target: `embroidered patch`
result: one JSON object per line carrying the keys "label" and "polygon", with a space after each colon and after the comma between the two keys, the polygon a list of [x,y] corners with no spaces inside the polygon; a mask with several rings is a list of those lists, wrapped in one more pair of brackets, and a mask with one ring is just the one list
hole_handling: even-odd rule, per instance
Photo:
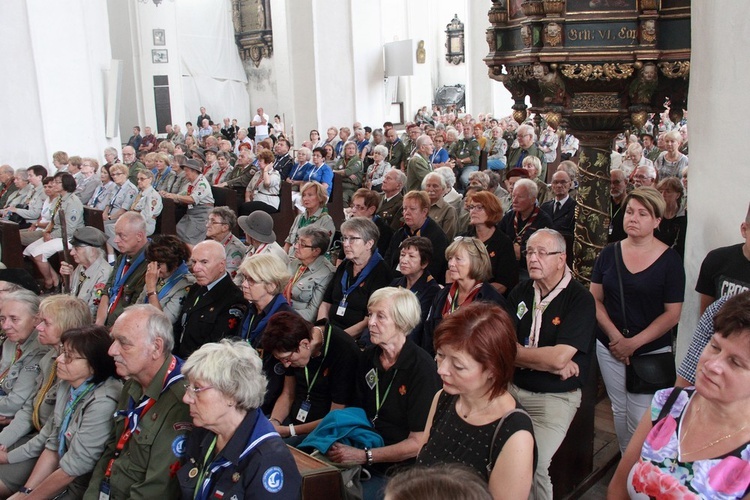
{"label": "embroidered patch", "polygon": [[171,446],[173,454],[178,458],[184,457],[185,451],[185,447],[186,439],[185,435],[181,435],[176,437],[173,441]]}
{"label": "embroidered patch", "polygon": [[285,369],[282,363],[276,363],[274,366],[274,373],[277,375],[284,375],[286,370]]}
{"label": "embroidered patch", "polygon": [[271,493],[277,493],[282,489],[284,481],[283,472],[281,468],[277,466],[273,466],[266,470],[263,475],[262,480],[263,485],[266,490]]}
{"label": "embroidered patch", "polygon": [[193,428],[193,424],[189,422],[175,422],[177,423],[173,424],[173,429],[178,432],[183,431],[191,431]]}
{"label": "embroidered patch", "polygon": [[555,317],[552,321],[552,324],[556,326],[560,325],[561,323],[561,321],[559,317]]}
{"label": "embroidered patch", "polygon": [[374,388],[377,381],[377,375],[376,371],[373,367],[365,376],[365,379],[368,386],[371,390]]}
{"label": "embroidered patch", "polygon": [[228,312],[230,316],[233,316],[237,318],[242,318],[244,315],[244,311],[238,308],[230,308]]}
{"label": "embroidered patch", "polygon": [[403,385],[399,387],[399,392],[401,396],[404,396],[406,394],[407,390],[405,385]]}
{"label": "embroidered patch", "polygon": [[518,318],[518,319],[522,319],[528,310],[528,309],[526,305],[523,301],[521,302],[520,302],[517,308],[517,312],[516,314]]}

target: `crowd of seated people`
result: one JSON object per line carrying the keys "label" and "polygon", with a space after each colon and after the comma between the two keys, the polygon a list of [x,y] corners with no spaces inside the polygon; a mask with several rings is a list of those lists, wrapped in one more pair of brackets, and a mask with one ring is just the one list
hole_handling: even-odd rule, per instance
{"label": "crowd of seated people", "polygon": [[[591,292],[570,280],[577,182],[576,149],[569,149],[561,163],[550,149],[555,131],[485,115],[423,114],[400,135],[393,125],[332,127],[294,149],[280,124],[259,109],[248,130],[227,119],[219,128],[201,108],[200,126],[172,126],[163,140],[136,130],[119,157],[109,147],[102,162],[55,153],[51,167],[0,168],[2,216],[18,223],[25,254],[43,280],[44,299],[21,288],[26,281],[0,274],[0,324],[6,337],[0,357],[0,454],[0,493],[76,497],[195,498],[276,489],[295,499],[302,481],[285,443],[307,451],[317,449],[344,468],[359,464],[370,472],[364,498],[380,498],[389,475],[409,464],[459,463],[480,475],[494,498],[552,498],[547,468],[580,403],[580,390],[596,355],[613,405],[619,447],[624,454],[633,436],[640,444],[649,428],[636,428],[655,392],[632,392],[625,374],[630,358],[667,351],[683,303],[686,157],[674,132],[664,131],[664,151],[650,164],[654,146],[636,135],[611,176],[610,241],[594,267]],[[571,418],[552,430],[548,414],[557,414],[562,392]],[[155,229],[167,209],[176,211],[171,235]],[[239,196],[236,213],[221,202],[221,189]],[[712,454],[697,436],[689,441],[698,458]],[[344,440],[351,426],[368,428],[359,441]],[[723,321],[726,339],[738,327]],[[465,443],[453,446],[447,441],[465,435]],[[561,132],[559,144],[577,144]],[[294,203],[281,195],[286,188],[293,193]],[[281,234],[281,215],[290,221]],[[71,261],[60,254],[68,245]]]}

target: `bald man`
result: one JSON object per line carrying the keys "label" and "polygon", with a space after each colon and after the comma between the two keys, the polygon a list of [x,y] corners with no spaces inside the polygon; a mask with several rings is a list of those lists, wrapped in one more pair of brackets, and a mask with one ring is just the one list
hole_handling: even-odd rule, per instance
{"label": "bald man", "polygon": [[240,289],[235,285],[226,269],[226,254],[223,245],[216,241],[208,240],[197,244],[192,250],[191,261],[192,272],[196,281],[185,299],[179,319],[174,326],[175,338],[175,354],[184,359],[204,344],[236,335],[247,309],[247,304]]}

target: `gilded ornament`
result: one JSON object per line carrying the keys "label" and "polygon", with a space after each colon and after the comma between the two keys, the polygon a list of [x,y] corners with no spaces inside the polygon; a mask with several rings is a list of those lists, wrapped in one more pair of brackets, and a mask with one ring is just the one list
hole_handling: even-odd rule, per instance
{"label": "gilded ornament", "polygon": [[544,14],[544,5],[541,1],[537,0],[529,0],[522,3],[521,7],[525,16],[535,16]]}
{"label": "gilded ornament", "polygon": [[638,129],[642,129],[646,123],[647,117],[647,111],[639,111],[631,113],[631,122],[634,127]]}
{"label": "gilded ornament", "polygon": [[545,45],[551,47],[555,47],[562,44],[562,28],[560,24],[552,22],[547,24],[544,29],[544,41]]}
{"label": "gilded ornament", "polygon": [[582,64],[565,64],[561,65],[561,72],[567,77],[573,79],[580,79],[588,81],[597,80],[609,81],[613,79],[624,79],[629,77],[633,74],[634,66],[632,63],[606,63],[602,65]]}
{"label": "gilded ornament", "polygon": [[563,13],[565,9],[565,0],[544,0],[543,2],[545,14],[550,15],[559,15]]}
{"label": "gilded ornament", "polygon": [[657,9],[657,0],[640,0],[640,6],[642,11],[655,10]]}
{"label": "gilded ornament", "polygon": [[546,113],[544,117],[547,124],[551,127],[556,130],[559,126],[562,117],[560,113],[551,111],[551,112]]}
{"label": "gilded ornament", "polygon": [[577,111],[585,111],[589,112],[594,111],[610,111],[618,109],[621,103],[619,95],[616,93],[576,93],[571,100],[571,107]]}
{"label": "gilded ornament", "polygon": [[528,115],[526,109],[522,109],[524,110],[514,110],[512,114],[513,118],[519,125],[523,123],[526,119]]}
{"label": "gilded ornament", "polygon": [[637,104],[649,104],[656,89],[658,84],[658,72],[655,64],[650,61],[641,67],[637,78],[629,85],[629,95],[632,103]]}
{"label": "gilded ornament", "polygon": [[656,21],[652,19],[643,21],[641,28],[641,43],[647,44],[651,44],[655,43],[656,39]]}
{"label": "gilded ornament", "polygon": [[674,62],[660,62],[658,65],[664,75],[669,78],[685,78],[689,75],[690,65],[690,61],[676,61]]}
{"label": "gilded ornament", "polygon": [[543,99],[544,103],[562,104],[565,98],[565,83],[556,71],[549,72],[549,68],[546,64],[537,62],[533,66],[533,77],[537,80]]}

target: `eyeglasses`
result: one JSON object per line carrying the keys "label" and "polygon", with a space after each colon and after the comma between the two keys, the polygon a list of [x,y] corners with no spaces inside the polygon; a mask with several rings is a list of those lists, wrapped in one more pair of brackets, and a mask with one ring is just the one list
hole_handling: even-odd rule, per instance
{"label": "eyeglasses", "polygon": [[124,176],[126,174],[119,172],[114,172],[109,176],[114,177]]}
{"label": "eyeglasses", "polygon": [[465,241],[473,243],[474,246],[477,251],[477,252],[481,253],[480,247],[478,246],[477,241],[479,241],[475,238],[466,236],[456,236],[453,241],[456,242],[461,241]]}
{"label": "eyeglasses", "polygon": [[548,256],[560,254],[564,253],[560,251],[550,252],[543,249],[527,249],[522,252],[525,257],[528,257],[536,255],[540,258],[544,258]]}
{"label": "eyeglasses", "polygon": [[206,224],[209,225],[228,225],[228,223],[226,222],[218,221],[214,221],[208,220]]}
{"label": "eyeglasses", "polygon": [[274,357],[280,362],[285,364],[286,363],[291,363],[291,361],[292,357],[296,355],[299,351],[299,348],[297,349],[286,356],[278,356],[274,354]]}
{"label": "eyeglasses", "polygon": [[363,205],[358,204],[354,204],[350,206],[352,207],[351,208],[358,211],[363,211],[367,209],[367,207]]}
{"label": "eyeglasses", "polygon": [[356,241],[357,240],[362,240],[362,238],[357,236],[343,236],[342,238],[342,242],[345,243],[352,243]]}
{"label": "eyeglasses", "polygon": [[184,386],[186,390],[192,392],[194,396],[195,395],[206,390],[215,388],[213,386],[197,387],[191,384],[187,383]]}
{"label": "eyeglasses", "polygon": [[312,245],[304,244],[300,241],[302,240],[297,240],[294,245],[299,247],[302,248],[314,248],[314,246]]}
{"label": "eyeglasses", "polygon": [[[70,351],[63,349],[62,349],[58,357],[58,363],[62,363],[65,364],[70,363],[76,360],[82,359],[86,359],[84,357],[80,356],[73,356]],[[63,358],[64,356],[64,361],[59,358]]]}
{"label": "eyeglasses", "polygon": [[147,177],[137,177],[137,180],[140,181],[144,181],[150,178]]}
{"label": "eyeglasses", "polygon": [[467,205],[466,207],[467,211],[474,211],[474,210],[478,211],[482,211],[484,210],[484,206],[482,205]]}

